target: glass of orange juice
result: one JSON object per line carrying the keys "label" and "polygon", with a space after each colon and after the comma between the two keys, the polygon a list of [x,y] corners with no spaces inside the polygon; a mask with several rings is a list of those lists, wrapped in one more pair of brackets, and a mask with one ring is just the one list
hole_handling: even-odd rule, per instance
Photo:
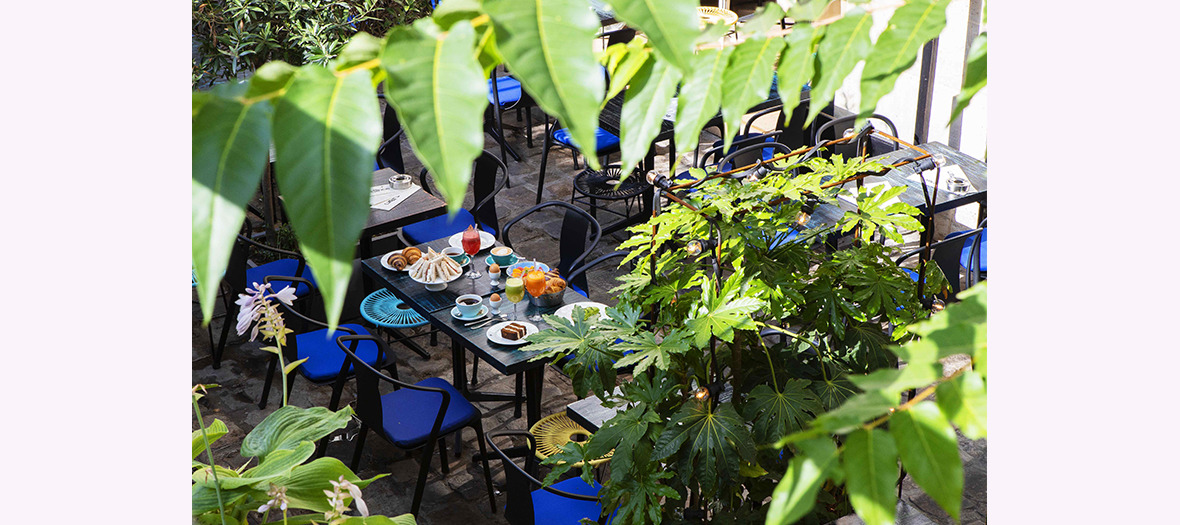
{"label": "glass of orange juice", "polygon": [[[538,269],[534,269],[525,273],[524,283],[525,287],[531,296],[536,298],[544,294],[546,287],[546,275]],[[538,312],[527,318],[534,322],[540,322],[542,319]]]}

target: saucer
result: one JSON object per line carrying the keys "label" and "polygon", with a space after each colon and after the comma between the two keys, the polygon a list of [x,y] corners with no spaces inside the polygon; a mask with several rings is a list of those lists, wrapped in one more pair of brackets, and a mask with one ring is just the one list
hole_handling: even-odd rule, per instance
{"label": "saucer", "polygon": [[[523,259],[516,253],[512,253],[513,259],[511,263],[504,265],[500,265],[502,268],[510,266],[517,263]],[[494,259],[490,255],[486,257],[485,261],[488,266],[490,266],[495,263]]]}
{"label": "saucer", "polygon": [[450,312],[452,316],[456,319],[463,321],[471,321],[483,318],[488,314],[489,308],[487,304],[482,304],[477,316],[466,318],[461,316],[457,305]]}

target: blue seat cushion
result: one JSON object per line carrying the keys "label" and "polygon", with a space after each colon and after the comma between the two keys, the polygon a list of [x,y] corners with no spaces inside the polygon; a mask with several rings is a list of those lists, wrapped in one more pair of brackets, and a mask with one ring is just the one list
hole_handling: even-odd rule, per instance
{"label": "blue seat cushion", "polygon": [[[601,511],[601,506],[599,502],[577,500],[564,497],[548,492],[543,489],[538,489],[532,492],[532,497],[534,516],[534,523],[548,525],[578,525],[581,519],[586,518],[597,521]],[[596,481],[592,487],[579,477],[574,477],[554,484],[550,487],[569,493],[590,496],[597,496],[601,486]],[[608,521],[613,520],[614,512]]]}
{"label": "blue seat cushion", "polygon": [[798,235],[798,231],[791,229],[788,233],[779,232],[772,240],[768,248],[770,249],[774,249],[785,243],[793,241]]}
{"label": "blue seat cushion", "polygon": [[[620,141],[619,137],[601,128],[596,128],[597,150],[605,150],[617,146]],[[568,129],[562,128],[554,131],[554,140],[565,145],[570,146],[577,147],[569,133]]]}
{"label": "blue seat cushion", "polygon": [[[387,438],[398,447],[405,449],[420,446],[428,440],[442,402],[442,397],[439,393],[418,391],[402,388],[381,396],[383,430]],[[419,386],[442,389],[448,391],[450,396],[449,404],[440,429],[440,435],[448,433],[464,426],[480,416],[479,411],[457,390],[448,382],[439,378],[429,378],[414,384]]]}
{"label": "blue seat cushion", "polygon": [[570,288],[574,290],[575,292],[588,298],[588,293],[576,285],[571,282],[572,283],[568,283]]}
{"label": "blue seat cushion", "polygon": [[[474,217],[467,209],[460,209],[454,217],[443,215],[417,222],[403,227],[402,232],[408,242],[414,244],[419,244],[450,236],[459,233],[476,224]],[[496,236],[496,230],[485,226],[484,230]]]}
{"label": "blue seat cushion", "polygon": [[[496,83],[500,104],[505,105],[517,102],[521,99],[521,84],[517,79],[510,77],[496,77]],[[490,104],[495,104],[495,98],[492,92],[492,79],[488,79],[488,100]]]}
{"label": "blue seat cushion", "polygon": [[[296,335],[296,346],[298,359],[309,358],[297,368],[300,373],[313,382],[322,382],[331,380],[337,377],[347,355],[338,347],[336,339],[349,333],[337,330],[330,333],[325,329]],[[358,341],[356,352],[358,358],[371,365],[376,365],[378,349],[375,341]],[[361,335],[370,335],[363,326],[356,324],[341,325]]]}
{"label": "blue seat cushion", "polygon": [[[262,284],[266,276],[277,275],[298,277],[306,279],[314,284],[316,283],[309,266],[305,266],[302,274],[296,274],[298,267],[299,261],[295,259],[280,259],[252,268],[247,268],[246,273],[247,286],[251,286],[255,283]],[[291,281],[272,281],[271,290],[276,292],[293,284]],[[304,283],[299,283],[296,288],[296,297],[302,297],[310,291]]]}
{"label": "blue seat cushion", "polygon": [[[987,272],[987,228],[982,229],[982,238],[980,242],[980,271]],[[960,263],[963,268],[968,268],[970,261],[970,255],[974,239],[974,235],[970,235],[966,240],[961,254]],[[966,231],[952,232],[946,236],[946,240],[952,238],[965,234]]]}

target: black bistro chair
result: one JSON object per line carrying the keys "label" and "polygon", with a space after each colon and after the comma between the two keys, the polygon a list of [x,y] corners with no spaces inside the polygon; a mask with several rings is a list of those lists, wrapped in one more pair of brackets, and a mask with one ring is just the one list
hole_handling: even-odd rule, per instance
{"label": "black bistro chair", "polygon": [[[287,344],[283,346],[284,362],[291,363],[307,357],[307,361],[297,366],[296,373],[286,374],[287,390],[291,392],[296,377],[301,376],[316,385],[334,383],[333,392],[328,409],[335,411],[338,407],[345,381],[353,375],[352,366],[346,366],[345,355],[336,348],[335,338],[345,335],[369,335],[369,331],[359,324],[340,324],[335,331],[329,332],[327,324],[311,318],[280,302],[278,307],[286,313],[287,328],[294,330],[294,334],[286,338]],[[266,407],[279,360],[277,355],[271,354],[266,377],[259,404],[260,410]],[[385,367],[390,365],[379,360],[376,345],[362,342],[354,350],[366,363]],[[287,276],[266,276],[265,281],[272,284],[271,291],[278,291],[288,282],[297,283],[303,286],[314,286],[308,280]]]}
{"label": "black bistro chair", "polygon": [[[350,468],[357,472],[366,435],[371,428],[395,446],[404,450],[423,449],[419,474],[410,512],[416,515],[419,511],[435,442],[438,442],[443,474],[449,473],[449,465],[446,459],[445,437],[467,427],[474,429],[479,444],[492,512],[497,511],[482,426],[482,413],[448,382],[439,378],[430,378],[411,384],[399,381],[395,362],[389,369],[392,377],[379,372],[350,349],[354,342],[376,344],[379,361],[388,354],[388,348],[381,338],[366,335],[340,336],[336,341],[356,370],[357,400],[356,412],[362,422]],[[379,386],[383,382],[393,385],[393,392],[381,394]]]}
{"label": "black bistro chair", "polygon": [[[535,437],[527,431],[506,430],[492,432],[487,435],[488,444],[503,463],[506,477],[507,502],[504,516],[510,525],[575,525],[585,518],[601,524],[609,523],[615,515],[601,516],[601,503],[597,495],[602,486],[595,482],[592,487],[579,477],[573,477],[546,487],[528,472],[535,472],[536,451],[537,445]],[[510,459],[493,440],[501,437],[522,437],[528,440],[529,450],[525,457],[524,469]]]}
{"label": "black bistro chair", "polygon": [[968,271],[968,278],[967,287],[969,288],[981,280],[986,280],[987,270],[987,218],[978,225],[982,231],[978,236],[972,235],[970,230],[954,232],[947,235],[947,239],[963,235],[968,237],[960,257],[960,266]]}
{"label": "black bistro chair", "polygon": [[[966,247],[970,256],[971,246],[967,246],[967,242],[971,240],[978,234],[982,234],[984,228],[973,229],[956,236],[946,238],[931,245],[931,258],[946,277],[952,291],[951,299],[963,289],[960,268],[960,260]],[[920,247],[900,256],[896,261],[899,266],[907,259],[922,252],[924,248]],[[906,268],[901,268],[916,282],[918,278],[918,271]],[[973,284],[970,278],[970,268],[968,268],[968,287]]]}
{"label": "black bistro chair", "polygon": [[[450,236],[464,231],[470,226],[475,226],[496,236],[499,229],[495,198],[507,181],[507,167],[498,157],[485,150],[475,161],[472,179],[473,195],[473,205],[469,208],[463,208],[453,217],[443,215],[404,226],[401,230],[404,240],[411,246]],[[429,181],[431,175],[424,168],[420,174],[420,181],[424,191],[434,194]]]}
{"label": "black bistro chair", "polygon": [[[857,117],[853,115],[834,119],[818,127],[815,131],[813,138],[812,145],[817,144],[825,140],[832,140],[841,138],[846,130],[851,129]],[[867,157],[879,155],[897,150],[899,146],[896,142],[869,136]],[[860,156],[857,145],[852,143],[845,143],[829,147],[829,151],[820,152],[820,156],[827,158],[837,154],[841,155],[845,158]],[[872,114],[867,120],[871,123],[876,120],[875,129],[878,124],[884,124],[888,129],[890,134],[895,137],[898,135],[895,125],[887,117],[877,114]]]}
{"label": "black bistro chair", "polygon": [[585,211],[569,203],[558,201],[549,201],[532,207],[506,223],[501,239],[506,246],[513,247],[510,235],[511,228],[522,219],[540,210],[553,207],[565,208],[559,240],[560,246],[560,258],[556,267],[559,273],[575,291],[584,295],[585,282],[583,277],[581,284],[569,281],[568,277],[573,273],[598,244],[602,230],[601,226],[595,218]]}

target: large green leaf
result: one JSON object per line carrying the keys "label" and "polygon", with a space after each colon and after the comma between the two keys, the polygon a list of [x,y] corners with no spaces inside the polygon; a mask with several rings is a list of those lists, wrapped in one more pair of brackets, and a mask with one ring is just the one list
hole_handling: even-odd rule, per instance
{"label": "large green leaf", "polygon": [[621,351],[610,346],[607,339],[597,330],[592,330],[590,325],[584,318],[575,316],[573,324],[563,318],[547,315],[543,317],[551,328],[531,335],[526,339],[530,342],[521,351],[541,350],[531,360],[552,359],[572,354],[572,358],[562,369],[570,376],[576,396],[584,398],[589,390],[603,397],[614,389],[617,372],[612,362],[621,356]]}
{"label": "large green leaf", "polygon": [[[933,363],[950,355],[963,354],[978,356],[982,353],[986,355],[987,339],[986,282],[958,295],[961,301],[950,305],[944,310],[934,315],[929,319],[910,326],[910,331],[922,337],[918,340],[913,341],[903,346],[894,348],[894,352],[908,363]],[[984,359],[984,368],[981,374],[986,377],[986,359]]]}
{"label": "large green leaf", "polygon": [[734,48],[723,75],[721,108],[725,126],[724,147],[727,152],[740,127],[742,118],[748,109],[767,98],[779,52],[785,44],[783,38],[756,36],[746,40]]}
{"label": "large green leaf", "polygon": [[828,27],[818,47],[817,68],[818,80],[811,89],[810,110],[804,125],[809,125],[814,119],[833,99],[836,91],[841,85],[845,77],[853,70],[857,63],[866,57],[873,48],[869,32],[872,25],[872,17],[858,6]]}
{"label": "large green leaf", "polygon": [[628,409],[610,420],[592,436],[589,442],[587,455],[595,458],[603,456],[613,449],[615,451],[611,461],[611,480],[620,481],[629,476],[634,463],[633,456],[637,443],[647,434],[650,425],[661,422],[659,416],[653,411],[640,407]]}
{"label": "large green leaf", "polygon": [[660,480],[673,477],[674,473],[667,471],[645,472],[645,476],[630,476],[620,481],[607,484],[605,501],[621,501],[614,518],[610,523],[614,525],[645,525],[661,523],[663,506],[673,500],[680,500],[682,496],[670,487],[660,482]]}
{"label": "large green leaf", "polygon": [[873,113],[879,100],[893,90],[897,78],[914,64],[918,52],[926,42],[938,36],[946,24],[946,9],[951,0],[911,0],[896,10],[889,21],[889,25],[878,38],[865,62],[862,73],[860,89],[861,96],[857,127]]}
{"label": "large green leaf", "polygon": [[542,483],[547,486],[559,480],[561,475],[568,471],[576,464],[580,464],[581,473],[580,477],[590,486],[594,486],[594,467],[589,463],[600,456],[588,454],[588,443],[581,443],[570,440],[560,447],[560,451],[554,453],[543,460],[542,464],[551,466],[551,470]]}
{"label": "large green leaf", "polygon": [[927,363],[911,363],[901,369],[879,369],[865,376],[850,376],[851,381],[863,390],[880,390],[892,395],[897,395],[906,390],[928,386],[942,378],[942,370],[940,365]]}
{"label": "large green leaf", "polygon": [[890,419],[890,432],[896,440],[902,463],[916,483],[920,486],[954,519],[958,522],[961,506],[964,474],[955,433],[952,427],[934,403],[918,403],[908,409],[896,412]]}
{"label": "large green leaf", "polygon": [[705,123],[715,117],[721,102],[722,84],[724,72],[734,48],[727,47],[722,49],[706,49],[699,52],[693,58],[691,67],[685,76],[677,100],[675,139],[677,151],[694,151],[699,143],[699,135]]}
{"label": "large green leaf", "polygon": [[638,38],[627,43],[620,43],[609,46],[601,56],[600,60],[606,68],[609,76],[609,88],[604,100],[603,105],[625,90],[631,80],[639,71],[649,59],[652,49],[645,47],[645,42]]}
{"label": "large green leaf", "polygon": [[810,381],[798,379],[790,379],[783,385],[782,392],[777,392],[765,384],[760,384],[752,390],[744,408],[746,418],[754,422],[754,436],[757,443],[771,443],[788,434],[802,430],[807,422],[813,420],[815,414],[822,413],[823,409],[814,395],[808,388]]}
{"label": "large green leaf", "polygon": [[290,473],[272,480],[275,485],[287,488],[287,495],[290,501],[289,506],[319,512],[325,512],[333,508],[328,504],[324,491],[332,492],[333,487],[330,482],[338,480],[341,475],[359,488],[365,488],[372,482],[389,475],[388,473],[378,475],[368,479],[361,479],[339,460],[331,457],[322,457],[292,469]]}
{"label": "large green leaf", "polygon": [[322,293],[328,324],[334,330],[340,316],[352,271],[354,249],[369,215],[368,196],[376,150],[381,140],[381,116],[369,70],[361,69],[350,74],[336,73],[315,64],[301,67],[275,109],[274,138],[277,156],[275,173],[284,197],[284,207],[298,236],[301,248]]}
{"label": "large green leaf", "polygon": [[743,420],[737,413],[731,403],[721,403],[714,409],[711,401],[689,400],[670,420],[667,427],[657,440],[652,459],[662,460],[680,452],[677,470],[682,481],[687,484],[692,480],[700,483],[704,494],[711,495],[717,490],[719,481],[725,485],[739,478],[740,460],[752,460],[755,453],[752,440]]}
{"label": "large green leaf", "polygon": [[729,278],[727,285],[719,293],[715,293],[713,283],[705,282],[704,293],[700,306],[687,321],[688,330],[695,334],[695,344],[702,348],[706,346],[711,335],[715,335],[727,342],[732,342],[734,329],[752,329],[756,328],[750,314],[756,311],[765,304],[760,300],[752,297],[741,297],[740,286],[735,285],[741,281],[740,276],[735,274]]}
{"label": "large green leaf", "polygon": [[611,3],[616,19],[642,31],[661,59],[683,73],[690,72],[693,63],[694,41],[699,33],[699,17],[697,11],[698,2],[694,0],[631,0]]}
{"label": "large green leaf", "polygon": [[652,140],[659,134],[667,110],[682,76],[679,70],[671,66],[663,60],[648,60],[634,76],[629,87],[625,93],[620,122],[622,170],[624,180],[645,156],[650,148]]}
{"label": "large green leaf", "polygon": [[943,413],[958,426],[964,435],[971,439],[981,439],[987,437],[987,396],[986,385],[980,375],[973,371],[968,370],[953,380],[940,384],[936,389],[936,400]]}
{"label": "large green leaf", "polygon": [[[289,472],[294,468],[304,462],[314,454],[316,446],[314,442],[306,441],[294,449],[277,450],[267,456],[259,465],[244,472],[241,476],[233,477],[225,477],[219,472],[218,482],[223,489],[232,489],[249,486],[256,486],[261,483],[273,480]],[[213,485],[213,480],[211,476],[203,476],[203,471],[199,471],[193,477],[202,484]]]}
{"label": "large green leaf", "polygon": [[247,88],[245,84],[228,83],[218,87],[208,94],[193,94],[195,106],[198,100],[204,101],[192,119],[192,193],[191,217],[192,264],[197,276],[199,297],[204,323],[208,323],[212,318],[219,283],[226,269],[236,236],[245,218],[245,206],[256,191],[268,158],[272,110],[269,102],[246,103],[241,97]]}
{"label": "large green leaf", "polygon": [[228,429],[224,422],[218,419],[214,419],[212,423],[205,428],[205,436],[203,436],[201,430],[199,429],[192,432],[192,459],[196,459],[200,454],[206,451],[206,445],[204,437],[208,438],[208,444],[211,445],[228,433]]}
{"label": "large green leaf", "polygon": [[[194,516],[200,514],[219,510],[219,501],[217,491],[210,486],[199,484],[193,484],[191,491],[191,511]],[[232,490],[221,490],[221,501],[227,508],[248,497],[251,491],[247,486]]]}
{"label": "large green leaf", "polygon": [[633,351],[623,357],[614,365],[618,368],[634,365],[633,376],[640,376],[650,365],[662,370],[667,370],[673,366],[672,358],[673,354],[682,354],[690,349],[689,342],[690,334],[682,330],[678,329],[672,331],[661,340],[657,342],[653,333],[643,331],[631,336],[623,337],[623,342],[617,346],[622,352]]}
{"label": "large green leaf", "polygon": [[782,54],[777,70],[779,96],[782,103],[782,110],[784,114],[791,115],[794,109],[799,103],[803,86],[811,80],[815,69],[815,49],[818,39],[823,33],[825,26],[815,27],[809,24],[796,24],[786,39],[786,48]]}
{"label": "large green leaf", "polygon": [[766,519],[766,525],[784,525],[793,523],[809,513],[815,504],[818,491],[825,480],[831,475],[838,462],[838,454],[834,444],[829,438],[819,438],[809,442],[807,447],[800,447],[804,452],[792,458],[785,474],[773,492]]}
{"label": "large green leaf", "polygon": [[899,398],[886,392],[873,390],[852,396],[842,405],[838,408],[817,416],[813,424],[831,433],[845,433],[862,424],[886,414],[899,404]]}
{"label": "large green leaf", "polygon": [[303,408],[289,405],[280,408],[269,415],[243,439],[241,450],[243,456],[264,458],[272,451],[295,448],[303,441],[315,441],[338,429],[345,428],[353,412],[350,406],[333,413],[324,407]]}
{"label": "large green leaf", "polygon": [[471,176],[474,161],[480,155],[483,145],[483,114],[488,104],[486,83],[479,63],[473,53],[476,35],[470,24],[457,23],[445,34],[431,19],[422,19],[412,25],[393,28],[390,32],[382,64],[387,73],[386,97],[394,106],[415,154],[434,175],[435,184],[444,196],[451,214],[461,208]]}
{"label": "large green leaf", "polygon": [[951,123],[967,107],[972,99],[987,83],[987,32],[978,35],[973,41],[968,54],[963,84],[950,118]]}
{"label": "large green leaf", "polygon": [[847,486],[851,502],[858,515],[868,525],[892,525],[895,519],[897,498],[895,487],[898,476],[898,451],[893,437],[888,433],[879,429],[853,431],[844,442],[843,463],[847,476]]}
{"label": "large green leaf", "polygon": [[516,77],[545,113],[556,116],[570,131],[572,140],[578,145],[591,168],[600,169],[596,154],[596,132],[600,105],[605,91],[605,79],[593,53],[593,41],[601,22],[583,0],[485,0],[484,7],[494,24],[497,48]]}

